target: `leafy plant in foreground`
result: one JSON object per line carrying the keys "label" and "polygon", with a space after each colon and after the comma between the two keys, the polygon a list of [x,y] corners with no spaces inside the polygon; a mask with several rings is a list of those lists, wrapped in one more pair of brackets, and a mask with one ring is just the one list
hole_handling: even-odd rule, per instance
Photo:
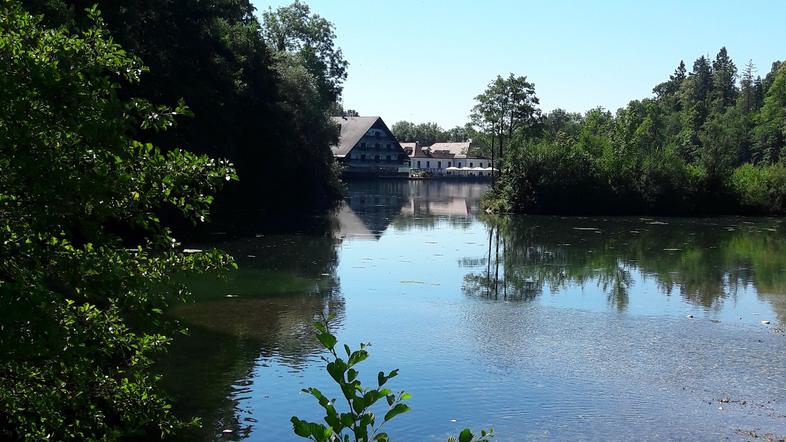
{"label": "leafy plant in foreground", "polygon": [[[291,420],[296,435],[318,442],[346,442],[389,441],[391,436],[381,430],[384,425],[397,416],[412,409],[404,402],[412,396],[404,391],[396,393],[384,386],[389,380],[398,375],[398,369],[394,369],[387,374],[381,371],[377,374],[377,388],[364,387],[359,378],[359,372],[355,367],[369,357],[368,348],[371,344],[361,344],[358,350],[352,351],[348,345],[343,346],[347,359],[343,359],[336,350],[337,338],[329,331],[329,322],[334,316],[330,315],[322,321],[315,322],[316,336],[319,342],[330,352],[331,358],[323,357],[327,371],[340,388],[348,407],[348,411],[342,412],[336,409],[337,399],[328,399],[319,389],[312,387],[302,390],[315,397],[326,413],[324,420],[327,425],[303,420],[293,416]],[[486,442],[493,437],[493,430],[481,431],[481,437],[477,439],[469,429],[463,429],[458,438],[450,437],[448,442]],[[381,422],[377,423],[377,417],[371,408],[381,399],[385,399],[387,408]]]}
{"label": "leafy plant in foreground", "polygon": [[214,194],[237,177],[231,164],[175,149],[167,153],[134,137],[142,130],[164,130],[175,125],[175,116],[188,111],[183,105],[173,110],[137,99],[125,99],[118,93],[121,82],[136,84],[147,68],[112,41],[96,8],[90,8],[85,30],[49,29],[14,0],[0,3],[0,440],[112,440],[170,433],[181,424],[161,392],[152,366],[155,357],[167,348],[175,328],[163,313],[170,304],[187,299],[189,292],[174,279],[179,273],[221,270],[235,265],[230,256],[216,250],[186,254],[158,215],[164,210],[196,223],[207,219]]}

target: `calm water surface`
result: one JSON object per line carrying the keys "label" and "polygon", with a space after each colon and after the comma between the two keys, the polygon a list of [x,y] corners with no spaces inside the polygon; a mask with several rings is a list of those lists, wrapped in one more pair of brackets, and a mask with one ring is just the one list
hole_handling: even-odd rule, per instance
{"label": "calm water surface", "polygon": [[323,368],[320,350],[310,331],[313,318],[327,311],[336,312],[335,330],[341,343],[372,342],[371,358],[361,365],[361,378],[374,383],[377,370],[401,369],[391,388],[411,391],[413,411],[396,419],[388,429],[399,440],[441,440],[465,427],[494,428],[499,440],[660,440],[664,439],[745,440],[757,435],[786,436],[786,227],[780,219],[718,218],[709,219],[629,218],[491,217],[478,211],[483,184],[384,181],[352,183],[345,203],[332,214],[276,229],[261,229],[238,236],[216,235],[213,243],[194,245],[223,247],[236,257],[241,267],[226,282],[204,277],[188,280],[200,300],[172,312],[191,328],[191,335],[177,341],[167,365],[166,384],[183,414],[202,416],[204,430],[188,438],[236,440],[293,440],[290,416],[320,420],[323,414],[314,400],[299,390],[312,385],[338,396]]}

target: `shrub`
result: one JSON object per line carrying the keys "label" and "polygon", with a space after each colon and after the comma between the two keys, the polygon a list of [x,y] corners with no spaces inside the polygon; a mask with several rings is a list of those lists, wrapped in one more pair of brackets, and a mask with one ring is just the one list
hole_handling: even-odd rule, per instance
{"label": "shrub", "polygon": [[184,105],[174,111],[139,100],[122,100],[117,92],[119,80],[135,83],[146,68],[111,41],[95,8],[88,11],[93,25],[78,33],[44,27],[15,1],[0,2],[0,250],[0,439],[105,440],[151,433],[168,433],[178,425],[151,372],[152,358],[168,346],[167,332],[175,330],[162,313],[170,303],[185,299],[189,293],[172,278],[179,272],[218,270],[233,265],[230,257],[218,251],[184,255],[167,227],[155,216],[160,209],[174,210],[195,224],[207,218],[214,193],[236,176],[230,164],[178,150],[163,155],[156,147],[136,141],[129,133],[140,129],[163,130],[175,124],[174,115],[186,112]]}

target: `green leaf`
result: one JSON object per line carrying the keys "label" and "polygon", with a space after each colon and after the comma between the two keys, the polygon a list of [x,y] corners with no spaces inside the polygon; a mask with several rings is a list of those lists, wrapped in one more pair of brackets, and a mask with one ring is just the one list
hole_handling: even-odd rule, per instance
{"label": "green leaf", "polygon": [[386,422],[398,415],[409,411],[412,409],[405,404],[400,403],[397,404],[385,414],[384,419]]}
{"label": "green leaf", "polygon": [[290,420],[293,425],[293,430],[296,435],[306,438],[310,438],[311,434],[309,423],[301,420],[294,416]]}
{"label": "green leaf", "polygon": [[459,442],[471,442],[474,436],[471,432],[470,430],[465,428],[461,432],[459,436]]}
{"label": "green leaf", "polygon": [[331,376],[337,383],[341,384],[345,383],[344,376],[346,369],[346,365],[343,360],[339,358],[334,361],[329,363],[328,363],[326,368],[328,372]]}
{"label": "green leaf", "polygon": [[336,346],[337,340],[335,336],[326,332],[324,332],[317,335],[319,342],[327,349],[331,350]]}
{"label": "green leaf", "polygon": [[363,361],[368,358],[369,355],[367,351],[363,350],[359,350],[357,351],[352,353],[349,358],[348,363],[347,363],[349,367],[351,367]]}
{"label": "green leaf", "polygon": [[356,414],[361,414],[365,409],[366,405],[364,400],[363,397],[359,396],[354,398],[354,400],[352,400],[352,407]]}

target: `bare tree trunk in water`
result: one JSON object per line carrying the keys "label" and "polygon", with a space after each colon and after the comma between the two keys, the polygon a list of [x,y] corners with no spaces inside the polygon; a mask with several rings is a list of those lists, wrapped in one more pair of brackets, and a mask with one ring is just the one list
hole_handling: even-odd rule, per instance
{"label": "bare tree trunk in water", "polygon": [[507,277],[506,279],[507,271],[507,267],[505,266],[506,258],[505,259],[507,250],[506,245],[506,240],[504,236],[503,238],[503,299],[507,300]]}
{"label": "bare tree trunk in water", "polygon": [[494,282],[495,290],[495,299],[499,298],[498,297],[499,267],[499,228],[497,228],[496,237],[496,247],[495,270],[495,278]]}
{"label": "bare tree trunk in water", "polygon": [[490,271],[491,259],[492,243],[492,239],[494,231],[494,227],[492,224],[489,231],[488,247],[487,262],[487,271],[486,288],[486,292],[487,297],[490,297]]}

